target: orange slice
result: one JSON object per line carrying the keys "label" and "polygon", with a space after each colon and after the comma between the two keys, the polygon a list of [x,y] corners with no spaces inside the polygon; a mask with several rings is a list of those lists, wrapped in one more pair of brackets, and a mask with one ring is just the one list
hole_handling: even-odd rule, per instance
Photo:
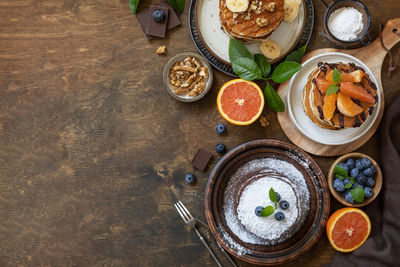
{"label": "orange slice", "polygon": [[330,120],[331,120],[334,114],[334,112],[336,109],[337,92],[333,94],[324,96],[324,100],[323,111],[324,119],[329,121]]}
{"label": "orange slice", "polygon": [[337,95],[337,107],[340,112],[344,115],[349,117],[353,117],[363,112],[363,109],[359,106],[353,102],[353,101],[350,97],[345,95],[340,92]]}
{"label": "orange slice", "polygon": [[[362,79],[364,75],[364,72],[360,70],[357,70],[350,73],[341,72],[341,81],[344,82],[361,82]],[[333,70],[332,70],[326,75],[325,79],[329,81],[329,82],[333,82],[332,80]]]}
{"label": "orange slice", "polygon": [[335,250],[343,252],[352,252],[358,248],[366,241],[369,236],[371,229],[371,223],[369,218],[367,214],[361,210],[356,208],[342,208],[333,213],[328,220],[326,230],[328,239]]}
{"label": "orange slice", "polygon": [[375,103],[375,101],[374,97],[370,94],[362,87],[355,85],[351,82],[342,82],[340,86],[340,92],[345,95],[361,101],[373,104]]}
{"label": "orange slice", "polygon": [[217,104],[218,110],[222,117],[229,122],[236,125],[249,125],[258,119],[262,112],[264,107],[264,97],[262,92],[258,85],[252,82],[241,79],[235,79],[224,84],[219,91],[217,99]]}
{"label": "orange slice", "polygon": [[332,84],[332,82],[325,80],[327,79],[320,78],[316,78],[316,83],[319,90],[323,95],[325,95],[325,91],[326,93],[328,87]]}

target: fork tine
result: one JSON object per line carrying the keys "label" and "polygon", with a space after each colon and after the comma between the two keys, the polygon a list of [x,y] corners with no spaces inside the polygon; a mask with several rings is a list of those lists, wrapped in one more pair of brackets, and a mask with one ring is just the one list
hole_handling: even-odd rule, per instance
{"label": "fork tine", "polygon": [[180,216],[181,216],[185,223],[189,220],[188,219],[187,220],[180,208],[177,204],[174,204],[174,205],[178,212]]}
{"label": "fork tine", "polygon": [[184,210],[189,218],[190,219],[194,219],[194,218],[191,214],[183,204],[181,201],[177,202],[180,203],[181,206]]}

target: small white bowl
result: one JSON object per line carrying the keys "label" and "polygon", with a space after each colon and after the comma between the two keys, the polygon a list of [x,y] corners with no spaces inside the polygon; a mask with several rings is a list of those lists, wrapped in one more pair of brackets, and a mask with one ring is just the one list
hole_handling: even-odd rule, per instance
{"label": "small white bowl", "polygon": [[[363,62],[356,58],[345,53],[333,52],[322,53],[309,59],[302,64],[302,69],[295,74],[291,79],[288,85],[288,90],[286,99],[289,117],[296,128],[299,131],[308,138],[316,142],[327,145],[341,145],[351,143],[365,135],[375,122],[382,107],[381,103],[382,97],[382,90],[378,82],[368,67]],[[353,63],[363,68],[377,87],[378,100],[373,112],[359,128],[349,128],[336,130],[332,130],[319,127],[318,125],[311,121],[304,111],[302,103],[302,93],[309,76],[317,67],[318,62],[324,62],[333,63],[342,62],[346,64],[349,63]]]}
{"label": "small white bowl", "polygon": [[[193,102],[202,98],[206,94],[207,94],[211,87],[213,80],[213,74],[212,69],[209,63],[203,57],[196,53],[190,52],[185,52],[178,54],[171,58],[167,63],[164,68],[163,75],[163,81],[166,87],[169,94],[174,98],[180,101],[185,102]],[[169,79],[169,74],[171,66],[177,61],[183,61],[187,57],[194,57],[200,61],[202,65],[206,67],[208,71],[209,76],[207,81],[206,86],[202,93],[196,96],[189,96],[183,95],[185,96],[178,95],[174,93],[174,89],[171,84]]]}

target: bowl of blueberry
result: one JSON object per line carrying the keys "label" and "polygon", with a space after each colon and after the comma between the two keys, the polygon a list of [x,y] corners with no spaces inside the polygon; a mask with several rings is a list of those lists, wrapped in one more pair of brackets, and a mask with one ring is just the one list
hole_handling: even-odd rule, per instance
{"label": "bowl of blueberry", "polygon": [[380,191],[382,186],[382,173],[376,161],[365,154],[353,152],[339,157],[332,165],[328,173],[328,183],[331,194],[343,205],[353,207],[361,207],[369,204],[376,198]]}

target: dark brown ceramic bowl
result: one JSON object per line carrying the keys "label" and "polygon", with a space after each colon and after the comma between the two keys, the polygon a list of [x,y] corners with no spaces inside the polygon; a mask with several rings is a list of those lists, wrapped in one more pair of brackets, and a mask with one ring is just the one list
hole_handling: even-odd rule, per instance
{"label": "dark brown ceramic bowl", "polygon": [[[369,35],[369,31],[370,27],[371,19],[369,12],[367,8],[361,1],[357,0],[334,0],[328,7],[325,12],[323,22],[323,27],[326,34],[328,38],[336,44],[341,46],[347,48],[355,47],[361,45],[367,45],[371,42],[371,38]],[[362,14],[362,18],[364,27],[360,34],[358,35],[356,39],[348,41],[338,39],[336,36],[334,36],[329,28],[328,23],[330,15],[335,11],[344,7],[352,7],[358,10]]]}
{"label": "dark brown ceramic bowl", "polygon": [[[252,264],[265,265],[275,265],[285,263],[295,259],[307,251],[317,242],[325,228],[329,213],[330,205],[329,189],[322,171],[312,158],[302,150],[290,144],[277,140],[266,139],[253,141],[240,145],[227,153],[217,164],[210,175],[206,188],[205,195],[205,211],[207,220],[211,230],[218,243],[225,248],[228,252],[237,257]],[[259,158],[271,158],[271,157],[285,161],[293,165],[296,169],[302,173],[305,178],[307,187],[310,193],[310,209],[304,223],[301,227],[290,239],[276,245],[267,246],[265,245],[256,245],[244,242],[235,235],[227,225],[225,215],[223,210],[224,194],[228,182],[233,172],[248,161]],[[228,240],[232,240],[242,248],[234,247]],[[242,181],[245,183],[246,179]]]}

